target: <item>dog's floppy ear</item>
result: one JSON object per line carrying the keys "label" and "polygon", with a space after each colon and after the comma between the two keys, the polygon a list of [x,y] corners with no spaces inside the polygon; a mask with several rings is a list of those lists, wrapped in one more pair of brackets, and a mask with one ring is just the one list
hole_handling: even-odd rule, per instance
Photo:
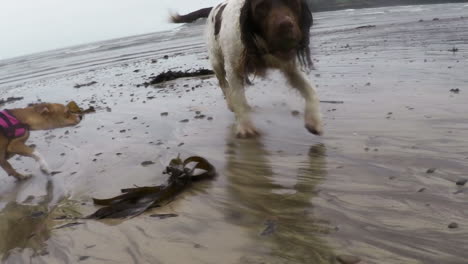
{"label": "dog's floppy ear", "polygon": [[39,105],[35,105],[34,108],[35,111],[40,114],[43,115],[50,113],[50,109],[48,105],[46,104],[37,104]]}
{"label": "dog's floppy ear", "polygon": [[312,14],[306,1],[302,0],[301,3],[300,26],[302,34],[302,38],[297,54],[300,64],[308,68],[313,68],[313,64],[311,58],[311,54],[309,44],[310,46],[310,29],[313,24],[313,19]]}
{"label": "dog's floppy ear", "polygon": [[[259,31],[258,27],[254,21],[252,12],[251,7],[251,0],[246,0],[240,12],[240,29],[241,39],[244,47],[244,51],[241,58],[241,64],[243,68],[241,73],[247,76],[249,73],[253,73],[257,75],[263,75],[265,70],[266,66],[262,58],[262,52],[258,45]],[[247,77],[245,81],[246,81],[247,85],[250,82]]]}

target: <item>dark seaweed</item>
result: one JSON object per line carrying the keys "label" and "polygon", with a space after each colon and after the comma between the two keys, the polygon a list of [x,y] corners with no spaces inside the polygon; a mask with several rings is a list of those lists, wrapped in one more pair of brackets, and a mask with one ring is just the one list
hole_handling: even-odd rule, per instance
{"label": "dark seaweed", "polygon": [[0,106],[2,106],[7,103],[11,103],[17,101],[25,99],[22,97],[9,97],[6,99],[0,99]]}
{"label": "dark seaweed", "polygon": [[[119,218],[135,217],[139,215],[151,208],[158,207],[164,202],[172,201],[177,195],[189,187],[194,182],[205,179],[213,179],[216,175],[216,169],[205,159],[200,157],[192,156],[183,161],[179,158],[173,159],[163,173],[170,175],[166,184],[152,187],[141,187],[122,189],[122,195],[108,199],[93,199],[95,205],[100,205],[105,206],[86,218],[90,219]],[[205,171],[200,174],[194,174],[196,169]],[[192,168],[186,166],[192,162],[196,165]]]}
{"label": "dark seaweed", "polygon": [[152,77],[149,81],[142,84],[140,84],[146,87],[147,87],[151,85],[159,84],[164,82],[174,80],[180,78],[194,77],[214,74],[215,73],[211,70],[205,69],[197,69],[199,70],[191,71],[172,71],[170,70],[166,72],[164,72],[154,77]]}
{"label": "dark seaweed", "polygon": [[95,81],[93,81],[88,83],[82,84],[76,84],[75,83],[74,88],[78,88],[76,89],[83,87],[91,86],[95,84],[97,84],[97,82]]}

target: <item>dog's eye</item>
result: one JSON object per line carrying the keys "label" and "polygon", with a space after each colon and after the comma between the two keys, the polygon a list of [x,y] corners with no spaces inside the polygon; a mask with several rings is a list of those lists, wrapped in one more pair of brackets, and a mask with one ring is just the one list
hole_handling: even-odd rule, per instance
{"label": "dog's eye", "polygon": [[289,6],[293,11],[300,12],[301,10],[301,0],[287,0],[285,1],[288,6],[289,4]]}
{"label": "dog's eye", "polygon": [[265,17],[267,16],[271,5],[270,1],[260,1],[256,3],[253,8],[253,14],[259,17]]}

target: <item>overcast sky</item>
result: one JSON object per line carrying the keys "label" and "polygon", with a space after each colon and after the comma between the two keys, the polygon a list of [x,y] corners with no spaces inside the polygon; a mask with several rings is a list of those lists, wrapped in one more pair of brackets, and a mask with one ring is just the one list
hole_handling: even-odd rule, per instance
{"label": "overcast sky", "polygon": [[0,0],[0,59],[14,57],[54,49],[97,41],[170,29],[175,26],[167,23],[168,11],[173,10],[183,13],[210,6],[222,1],[220,0]]}

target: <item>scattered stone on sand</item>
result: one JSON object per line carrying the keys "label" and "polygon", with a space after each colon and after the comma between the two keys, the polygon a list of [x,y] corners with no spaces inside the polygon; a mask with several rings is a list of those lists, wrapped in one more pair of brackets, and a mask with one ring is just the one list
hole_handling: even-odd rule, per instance
{"label": "scattered stone on sand", "polygon": [[337,261],[341,264],[356,264],[362,261],[361,260],[359,257],[348,255],[340,255],[336,257]]}
{"label": "scattered stone on sand", "polygon": [[189,122],[189,119],[184,119],[179,122],[181,123],[185,123]]}
{"label": "scattered stone on sand", "polygon": [[450,89],[450,92],[457,94],[461,91],[460,90],[459,88],[453,88],[455,89]]}
{"label": "scattered stone on sand", "polygon": [[49,174],[52,176],[62,173],[61,171],[53,171]]}
{"label": "scattered stone on sand", "polygon": [[423,192],[427,189],[426,188],[422,188],[417,191],[419,192]]}
{"label": "scattered stone on sand", "polygon": [[82,84],[77,84],[73,87],[75,88],[79,88],[84,87],[91,86],[95,84],[97,84],[97,82],[95,81],[93,81],[88,83]]}
{"label": "scattered stone on sand", "polygon": [[90,258],[90,256],[80,256],[78,260],[78,261],[82,261],[86,260]]}
{"label": "scattered stone on sand", "polygon": [[439,21],[441,19],[437,18],[433,18],[433,21]]}
{"label": "scattered stone on sand", "polygon": [[7,103],[11,103],[17,101],[19,101],[24,99],[24,97],[9,97],[6,99],[0,99],[0,106],[1,106]]}
{"label": "scattered stone on sand", "polygon": [[149,166],[155,164],[153,161],[145,161],[140,164],[144,167]]}
{"label": "scattered stone on sand", "polygon": [[213,117],[208,117],[207,120],[211,121],[212,119],[213,121]]}
{"label": "scattered stone on sand", "polygon": [[163,112],[159,115],[163,116],[167,116],[170,114],[167,112]]}
{"label": "scattered stone on sand", "polygon": [[296,110],[294,110],[290,113],[294,116],[299,116],[300,114],[300,112]]}
{"label": "scattered stone on sand", "polygon": [[137,69],[132,72],[137,73],[141,71],[140,69]]}
{"label": "scattered stone on sand", "polygon": [[455,47],[451,48],[453,49],[447,50],[454,53],[459,51],[459,49]]}
{"label": "scattered stone on sand", "polygon": [[431,168],[426,171],[427,174],[431,174],[435,172],[437,169],[435,168]]}
{"label": "scattered stone on sand", "polygon": [[464,186],[468,181],[468,179],[461,179],[457,181],[456,180],[456,185],[460,186]]}
{"label": "scattered stone on sand", "polygon": [[186,77],[194,77],[206,75],[211,75],[215,73],[211,70],[205,69],[202,69],[204,68],[193,71],[188,71],[188,70],[184,72],[180,71],[172,71],[170,70],[162,73],[154,77],[151,77],[150,81],[142,84],[140,84],[146,87],[147,87],[151,85],[159,84],[164,82]]}
{"label": "scattered stone on sand", "polygon": [[455,229],[459,227],[458,223],[454,222],[453,222],[449,224],[448,227],[450,229]]}

